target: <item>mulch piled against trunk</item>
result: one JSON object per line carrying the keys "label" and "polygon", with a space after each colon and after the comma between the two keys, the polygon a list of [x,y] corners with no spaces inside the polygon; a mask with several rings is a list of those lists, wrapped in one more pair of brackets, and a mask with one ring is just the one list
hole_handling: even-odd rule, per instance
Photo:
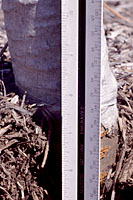
{"label": "mulch piled against trunk", "polygon": [[[109,51],[109,55],[110,65],[113,72],[117,80],[118,84],[118,103],[119,117],[118,121],[119,127],[119,147],[117,153],[116,163],[109,172],[107,177],[105,178],[103,187],[101,190],[101,194],[100,199],[105,200],[112,200],[116,199],[123,200],[131,200],[133,197],[133,23],[129,23],[115,16],[111,13],[105,9],[104,12],[104,25],[107,42]],[[133,3],[131,0],[115,1],[111,1],[107,0],[108,5],[116,11],[127,18],[127,19],[132,20],[133,12]]]}
{"label": "mulch piled against trunk", "polygon": [[[60,121],[55,119],[47,109],[45,104],[35,102],[34,104],[29,101],[28,94],[22,94],[15,84],[15,80],[12,67],[12,63],[7,42],[7,38],[4,26],[3,13],[0,7],[0,199],[5,200],[9,199],[18,200],[42,200],[61,199],[61,158],[60,151],[61,153],[60,140]],[[51,136],[54,131],[54,136],[51,140]],[[1,0],[0,1],[1,6]]]}

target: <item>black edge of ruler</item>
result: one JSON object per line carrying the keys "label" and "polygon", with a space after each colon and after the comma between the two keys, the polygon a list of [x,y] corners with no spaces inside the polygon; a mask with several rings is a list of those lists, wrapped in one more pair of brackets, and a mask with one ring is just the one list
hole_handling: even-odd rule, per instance
{"label": "black edge of ruler", "polygon": [[85,18],[85,11],[86,1],[84,0],[79,0],[79,60],[78,79],[78,200],[83,200],[84,198],[84,141],[85,123]]}

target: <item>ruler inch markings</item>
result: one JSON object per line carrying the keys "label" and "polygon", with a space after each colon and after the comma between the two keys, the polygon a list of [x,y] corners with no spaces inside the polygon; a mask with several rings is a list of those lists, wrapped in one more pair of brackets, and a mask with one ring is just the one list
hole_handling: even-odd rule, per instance
{"label": "ruler inch markings", "polygon": [[62,15],[61,13],[62,27],[62,58],[61,62],[62,68],[62,200],[77,200],[77,167],[78,169],[77,162],[77,150],[78,146],[77,143],[78,139],[77,126],[77,120],[78,116],[77,112],[78,100],[78,1],[64,0],[62,2],[61,9]]}

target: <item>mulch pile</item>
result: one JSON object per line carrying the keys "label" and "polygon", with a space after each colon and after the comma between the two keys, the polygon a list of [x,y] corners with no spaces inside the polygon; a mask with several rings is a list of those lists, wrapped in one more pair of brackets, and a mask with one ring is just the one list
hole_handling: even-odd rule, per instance
{"label": "mulch pile", "polygon": [[[105,184],[101,190],[101,195],[100,199],[105,200],[112,200],[116,199],[123,200],[128,200],[132,199],[133,195],[133,23],[129,23],[115,16],[110,12],[105,9],[104,12],[104,25],[107,42],[109,51],[109,55],[110,65],[118,83],[118,103],[119,117],[118,121],[119,127],[119,146],[117,154],[116,163],[110,171],[107,177],[104,181]],[[132,20],[133,12],[133,4],[132,0],[114,1],[110,1],[106,1],[111,8],[118,12],[122,15],[126,17],[127,19]]]}
{"label": "mulch pile", "polygon": [[49,143],[44,130],[45,123],[44,120],[48,115],[44,109],[39,109],[42,117],[38,119],[38,115],[36,115],[37,109],[38,111],[36,104],[26,104],[25,102],[26,94],[24,94],[22,99],[19,99],[19,96],[13,93],[6,94],[6,90],[3,81],[0,81],[0,143],[0,199],[11,199],[9,200],[22,199],[45,200],[48,196],[48,191],[38,184],[38,177],[40,174],[40,170],[44,167],[46,162],[49,149]]}

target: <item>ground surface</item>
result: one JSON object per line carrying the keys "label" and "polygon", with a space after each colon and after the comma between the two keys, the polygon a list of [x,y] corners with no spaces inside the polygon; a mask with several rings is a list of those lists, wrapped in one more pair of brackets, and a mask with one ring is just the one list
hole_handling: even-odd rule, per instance
{"label": "ground surface", "polygon": [[[111,1],[107,0],[108,5],[116,11],[132,22],[128,22],[116,16],[106,9],[104,9],[104,25],[107,42],[108,46],[109,54],[109,59],[111,68],[117,80],[118,84],[118,102],[119,116],[118,147],[117,152],[116,163],[108,174],[108,177],[105,178],[103,190],[101,190],[101,199],[110,199],[112,195],[112,199],[119,199],[121,200],[132,199],[133,193],[133,168],[132,170],[133,164],[133,131],[133,20],[133,4],[132,0],[124,0],[120,1],[114,0]],[[114,193],[116,197],[113,197]]]}

